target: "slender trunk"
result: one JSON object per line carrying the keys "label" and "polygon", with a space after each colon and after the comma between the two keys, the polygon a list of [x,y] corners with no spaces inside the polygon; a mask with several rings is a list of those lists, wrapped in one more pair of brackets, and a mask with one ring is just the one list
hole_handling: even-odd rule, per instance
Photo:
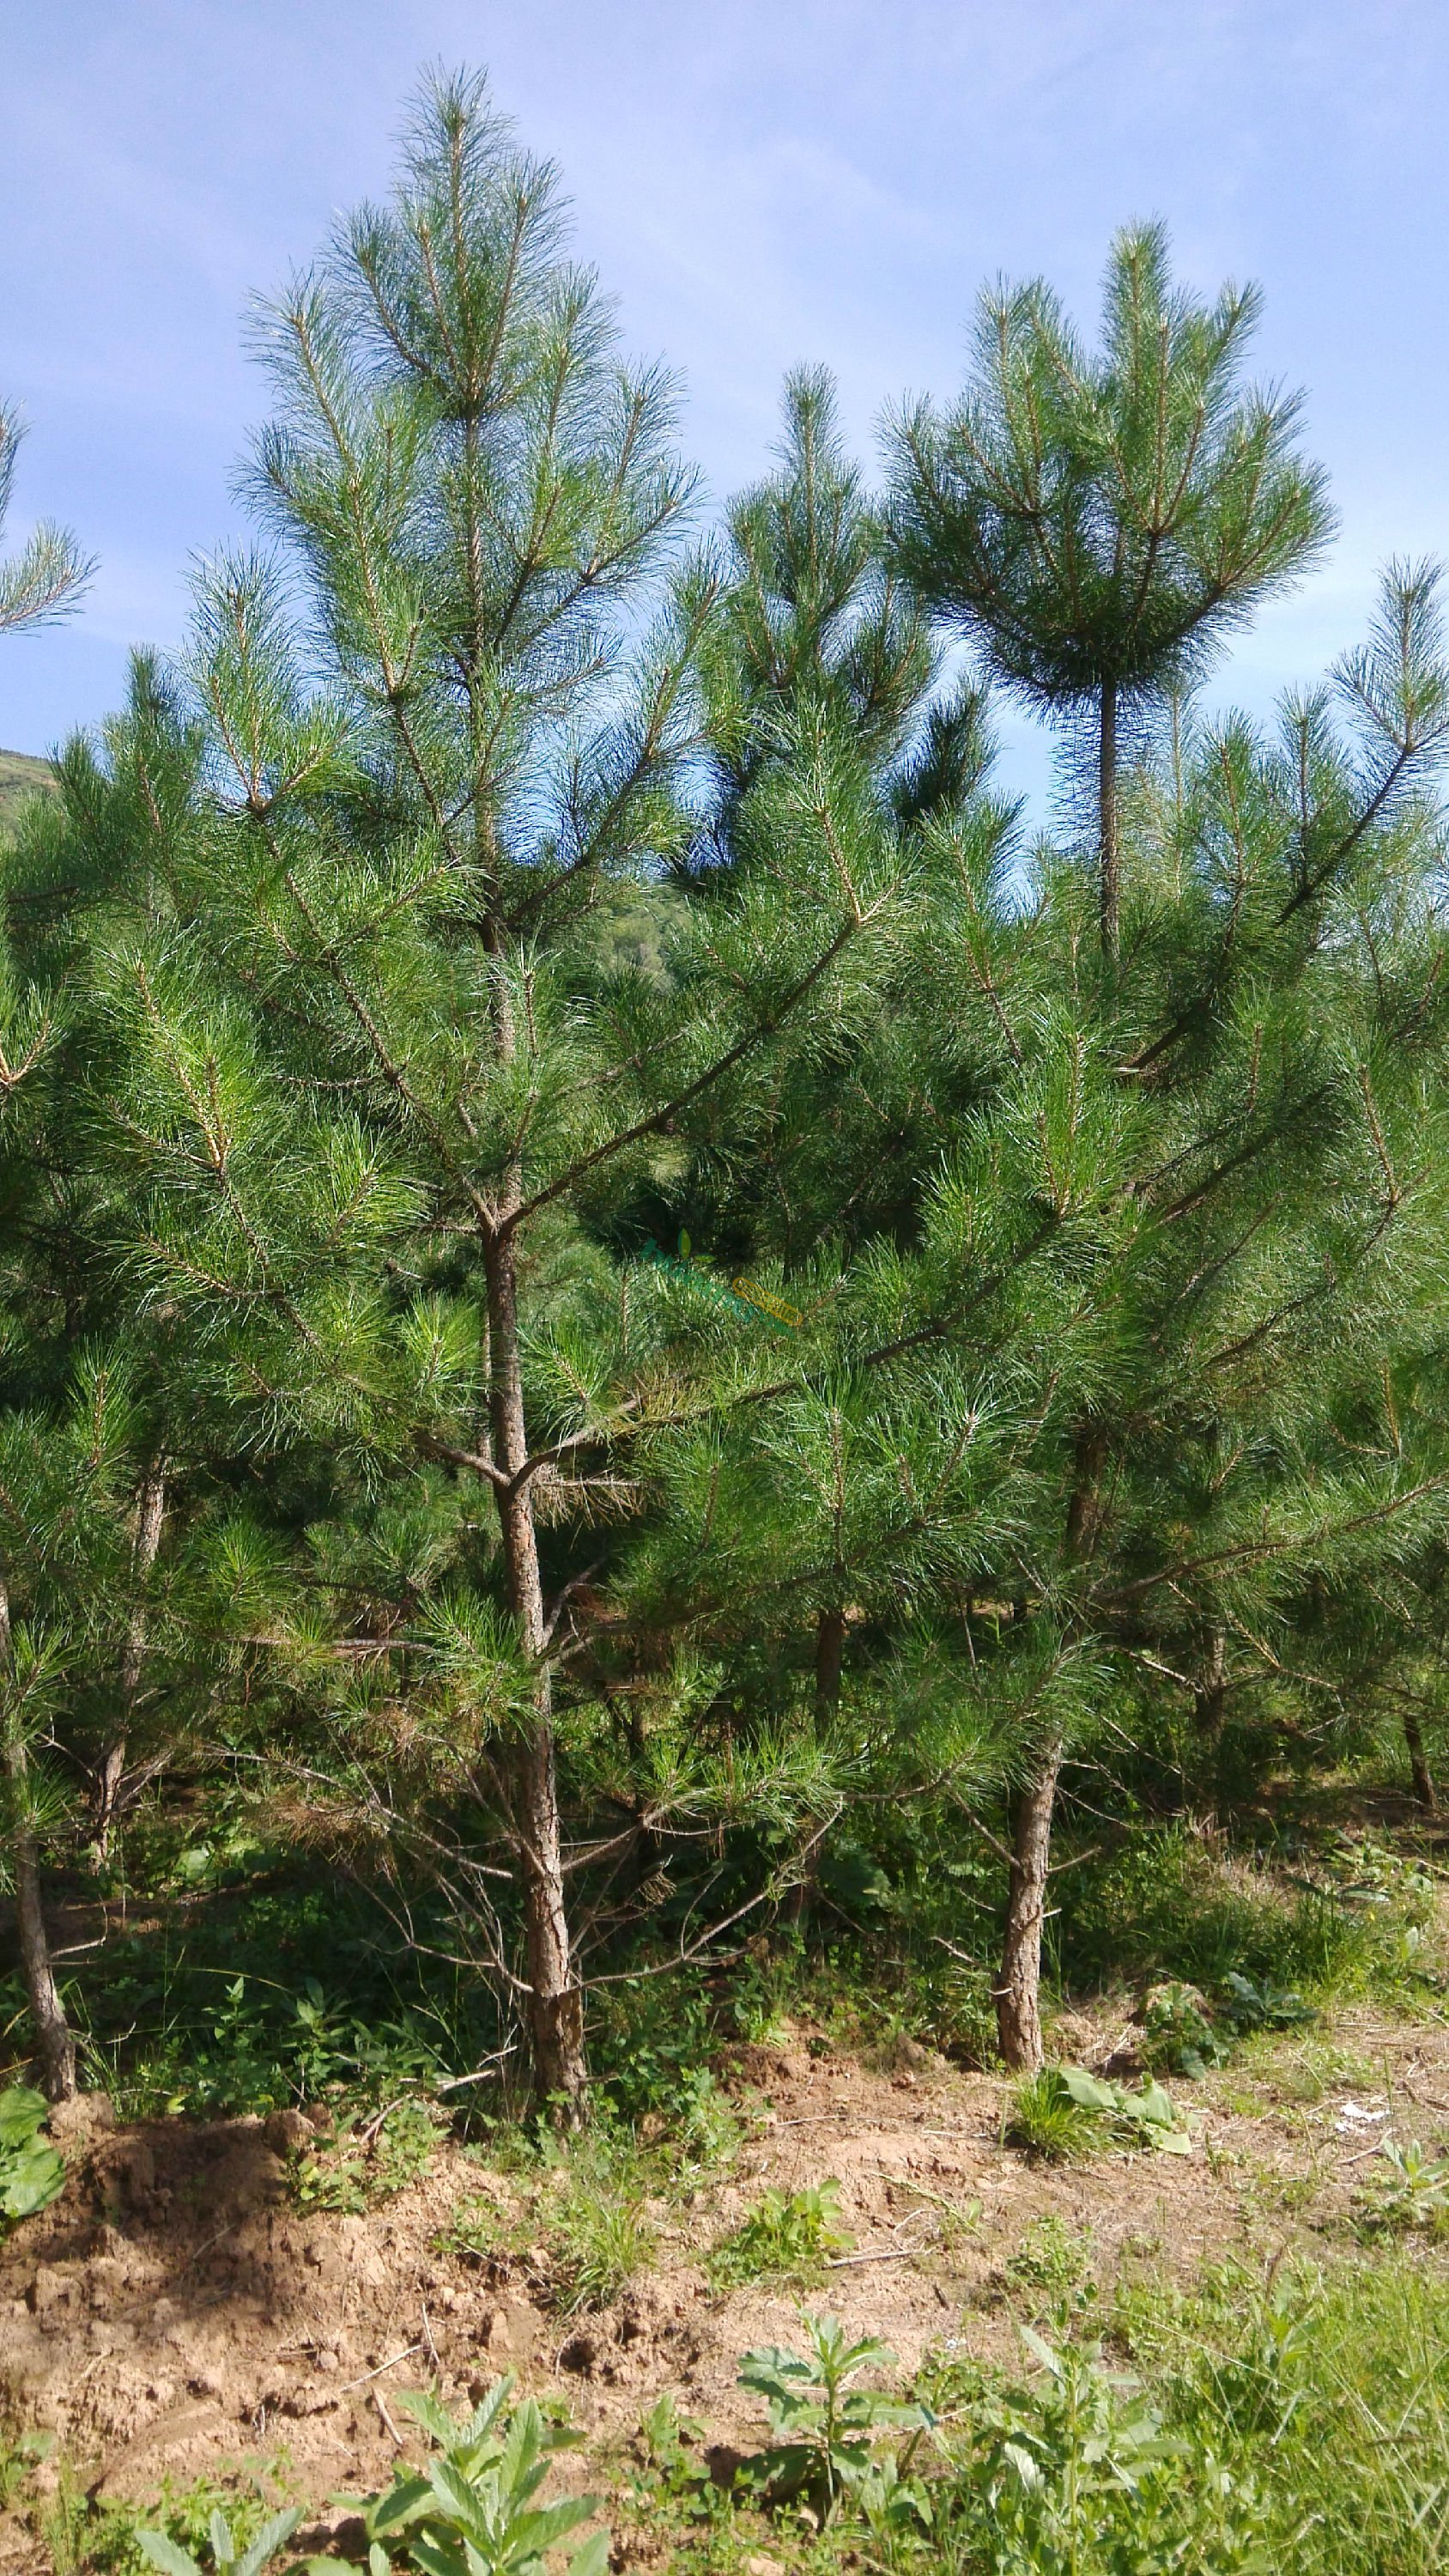
{"label": "slender trunk", "polygon": [[1100,706],[1098,780],[1101,947],[1105,957],[1115,960],[1119,952],[1119,866],[1117,798],[1117,689],[1115,681],[1103,681]]}
{"label": "slender trunk", "polygon": [[1011,1818],[1011,1857],[1006,1928],[1000,1977],[996,1995],[999,2044],[1003,2062],[1012,2073],[1035,2074],[1044,2063],[1039,2004],[1042,1937],[1045,1916],[1054,1800],[1063,1751],[1060,1737],[1044,1747],[1031,1779],[1013,1795]]}
{"label": "slender trunk", "polygon": [[1411,1708],[1406,1711],[1403,1722],[1406,1747],[1408,1752],[1415,1800],[1426,1813],[1438,1814],[1437,1789],[1428,1761],[1417,1712]]}
{"label": "slender trunk", "polygon": [[[17,1717],[13,1713],[6,1728],[5,1763],[12,1819],[11,1848],[21,1966],[35,2037],[43,2088],[51,2103],[73,2099],[78,2092],[75,2047],[54,1975],[42,1904],[38,1849],[31,1816],[27,1752]],[[12,1661],[8,1595],[0,1582],[0,1676],[9,1676]]]}
{"label": "slender trunk", "polygon": [[1194,1724],[1200,1736],[1210,1742],[1215,1741],[1221,1732],[1226,1694],[1225,1632],[1216,1627],[1210,1634],[1206,1661],[1194,1691]]}
{"label": "slender trunk", "polygon": [[[845,1615],[840,1607],[821,1608],[817,1618],[815,1656],[815,1720],[817,1733],[825,1729],[838,1709],[842,1679]],[[785,1910],[789,1920],[799,1924],[809,1914],[818,1890],[821,1843],[818,1837],[818,1819],[807,1817],[798,1849],[796,1879]]]}
{"label": "slender trunk", "polygon": [[102,1755],[97,1792],[91,1866],[99,1871],[107,1861],[123,1783],[128,1735],[144,1662],[147,1629],[146,1588],[157,1555],[164,1518],[166,1488],[164,1462],[158,1459],[148,1467],[141,1489],[132,1559],[133,1581],[136,1595],[120,1666],[120,1725]]}
{"label": "slender trunk", "polygon": [[[566,1904],[549,1674],[546,1666],[544,1606],[530,1483],[498,1491],[501,1534],[512,1610],[537,1673],[534,1721],[513,1758],[514,1829],[523,1873],[528,2020],[535,2094],[572,2126],[581,2116],[586,2087],[582,1997],[574,1974]],[[495,1463],[517,1478],[528,1457],[516,1308],[516,1268],[512,1238],[486,1245],[492,1378],[492,1438]]]}
{"label": "slender trunk", "polygon": [[[996,1993],[999,2044],[1004,2064],[1013,2073],[1035,2074],[1044,2063],[1039,2000],[1042,1932],[1045,1915],[1055,1797],[1065,1748],[1061,1734],[1053,1734],[1039,1750],[1032,1773],[1013,1795],[1011,1806],[1011,1854],[1006,1925],[1000,1976]],[[1068,1560],[1080,1562],[1092,1556],[1102,1514],[1102,1480],[1107,1458],[1107,1436],[1101,1424],[1088,1423],[1079,1430],[1074,1446],[1074,1473],[1064,1532],[1064,1550]]]}
{"label": "slender trunk", "polygon": [[841,1688],[845,1626],[844,1611],[838,1607],[820,1610],[817,1626],[815,1677],[815,1691],[817,1710],[822,1717],[832,1715],[838,1706]]}

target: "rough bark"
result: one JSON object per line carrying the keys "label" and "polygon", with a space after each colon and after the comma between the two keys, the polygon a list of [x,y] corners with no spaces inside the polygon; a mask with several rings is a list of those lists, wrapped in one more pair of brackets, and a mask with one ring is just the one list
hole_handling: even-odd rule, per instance
{"label": "rough bark", "polygon": [[1404,1715],[1404,1736],[1409,1759],[1415,1800],[1426,1813],[1437,1814],[1439,1805],[1436,1786],[1429,1764],[1417,1712],[1410,1708]]}
{"label": "rough bark", "polygon": [[1219,1628],[1211,1632],[1203,1668],[1194,1691],[1194,1723],[1199,1735],[1211,1743],[1221,1734],[1226,1698],[1226,1641],[1224,1631]]}
{"label": "rough bark", "polygon": [[825,1608],[820,1611],[817,1622],[815,1688],[817,1710],[822,1716],[833,1714],[839,1703],[842,1677],[845,1624],[844,1611],[839,1608]]}
{"label": "rough bark", "polygon": [[535,2095],[570,2126],[581,2118],[586,2089],[582,1996],[574,1972],[566,1902],[541,1572],[529,1481],[517,1482],[528,1456],[516,1307],[516,1269],[512,1237],[505,1235],[486,1246],[492,1379],[492,1444],[494,1461],[513,1481],[497,1495],[511,1606],[537,1675],[534,1722],[514,1754],[512,1779],[514,1835],[524,1882],[527,2014]]}
{"label": "rough bark", "polygon": [[[11,1860],[15,1887],[17,1928],[23,1978],[32,2022],[43,2091],[52,2103],[73,2099],[78,2091],[75,2048],[54,1974],[43,1910],[38,1848],[31,1820],[28,1757],[18,1722],[12,1715],[6,1727],[4,1753],[11,1817]],[[8,1676],[11,1666],[11,1640],[8,1595],[0,1583],[0,1676]]]}
{"label": "rough bark", "polygon": [[1006,1929],[1000,1978],[996,1994],[999,2044],[1004,2065],[1013,2073],[1033,2074],[1043,2066],[1043,2050],[1039,2004],[1042,1935],[1046,1906],[1053,1808],[1063,1749],[1059,1738],[1042,1750],[1031,1779],[1012,1797],[1011,1852]]}
{"label": "rough bark", "polygon": [[123,1786],[128,1738],[143,1667],[147,1633],[146,1588],[157,1555],[164,1519],[166,1494],[164,1464],[158,1459],[148,1468],[140,1493],[132,1562],[135,1599],[122,1656],[119,1678],[121,1715],[117,1731],[103,1751],[97,1788],[92,1863],[98,1871],[107,1861]]}
{"label": "rough bark", "polygon": [[1117,788],[1117,689],[1114,681],[1103,682],[1099,714],[1098,779],[1100,903],[1101,946],[1105,957],[1115,960],[1119,952],[1120,931],[1119,924],[1120,902]]}

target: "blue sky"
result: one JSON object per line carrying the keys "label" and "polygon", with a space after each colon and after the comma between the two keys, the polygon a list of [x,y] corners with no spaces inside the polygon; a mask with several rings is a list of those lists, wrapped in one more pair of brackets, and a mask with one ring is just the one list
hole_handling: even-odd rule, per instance
{"label": "blue sky", "polygon": [[[787,365],[824,359],[838,372],[849,431],[867,452],[882,405],[909,389],[947,393],[959,383],[970,304],[987,276],[1044,272],[1085,319],[1112,229],[1134,215],[1166,216],[1181,271],[1200,288],[1252,275],[1267,291],[1260,372],[1307,388],[1310,442],[1329,467],[1343,528],[1327,566],[1237,645],[1214,690],[1258,709],[1356,639],[1389,552],[1449,552],[1449,348],[1443,243],[1449,224],[1449,9],[1439,0],[613,0],[69,0],[0,0],[0,85],[7,145],[0,177],[0,391],[31,418],[9,539],[39,515],[61,516],[102,560],[84,615],[68,628],[5,644],[0,662],[0,745],[39,752],[116,702],[129,643],[180,639],[189,559],[238,526],[230,473],[264,393],[240,345],[243,306],[314,249],[336,210],[385,187],[401,103],[425,62],[485,64],[529,143],[559,159],[576,206],[579,245],[617,295],[630,344],[668,357],[687,377],[686,441],[717,498],[761,470]],[[1040,790],[1044,757],[1030,726],[1007,727],[1006,780]]]}

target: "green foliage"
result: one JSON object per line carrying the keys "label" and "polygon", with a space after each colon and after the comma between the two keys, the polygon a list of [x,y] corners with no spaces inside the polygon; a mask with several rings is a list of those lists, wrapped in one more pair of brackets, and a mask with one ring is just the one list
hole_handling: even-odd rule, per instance
{"label": "green foliage", "polygon": [[256,2576],[287,2542],[302,2518],[300,2508],[293,2507],[273,2516],[251,2543],[242,2548],[234,2541],[231,2526],[219,2508],[211,2513],[208,2532],[209,2556],[206,2568],[192,2554],[163,2532],[142,2527],[136,2533],[136,2543],[146,2562],[163,2576]]}
{"label": "green foliage", "polygon": [[1157,1988],[1147,1999],[1142,2016],[1144,2061],[1152,2071],[1198,2078],[1225,2061],[1230,2048],[1209,2018],[1202,1995],[1194,1988],[1174,1981]]}
{"label": "green foliage", "polygon": [[826,2314],[804,2317],[808,2349],[802,2354],[775,2346],[755,2348],[742,2357],[737,2383],[765,2400],[772,2440],[748,2465],[764,2491],[773,2498],[807,2498],[827,2519],[844,2493],[864,2494],[881,2473],[876,2448],[885,2435],[911,2435],[901,2467],[908,2466],[917,2441],[935,2422],[929,2407],[900,2401],[856,2384],[862,2372],[889,2370],[895,2357],[875,2336],[849,2340],[836,2318]]}
{"label": "green foliage", "polygon": [[1190,2153],[1192,2141],[1165,2089],[1151,2077],[1136,2089],[1068,2067],[1049,2067],[1018,2083],[1005,2116],[1003,2131],[1006,2141],[1048,2161],[1063,2161],[1108,2145],[1180,2154]]}
{"label": "green foliage", "polygon": [[[0,634],[34,628],[59,620],[74,611],[95,569],[93,560],[82,557],[71,533],[47,521],[36,526],[19,553],[0,561]],[[17,454],[25,430],[20,416],[12,406],[0,405],[0,531],[4,524],[12,490]]]}
{"label": "green foliage", "polygon": [[1135,2525],[1153,2536],[1158,2556],[1144,2555],[1149,2570],[1183,2564],[1235,2568],[1230,2516],[1238,2510],[1261,2530],[1261,2563],[1342,2576],[1431,2576],[1449,2540],[1449,2300],[1443,2280],[1413,2258],[1349,2266],[1328,2279],[1282,2266],[1266,2285],[1234,2264],[1208,2276],[1199,2290],[1184,2298],[1147,2283],[1120,2296],[1116,2323],[1177,2451],[1155,2486],[1154,2511]]}
{"label": "green foliage", "polygon": [[800,2187],[790,2192],[768,2189],[738,2227],[713,2246],[706,2263],[711,2285],[721,2292],[752,2281],[792,2280],[803,2283],[817,2279],[828,2256],[849,2248],[853,2240],[840,2224],[839,2184],[830,2178],[817,2185]]}
{"label": "green foliage", "polygon": [[289,2185],[298,2209],[358,2213],[406,2188],[426,2170],[438,2137],[435,2118],[423,2102],[406,2101],[390,2106],[381,2116],[363,2122],[356,2113],[343,2119],[326,2145],[294,2155],[289,2162]]}
{"label": "green foliage", "polygon": [[1383,2140],[1379,2152],[1384,2171],[1362,2196],[1359,2213],[1360,2225],[1368,2232],[1418,2229],[1440,2235],[1449,2225],[1449,2161],[1431,2154],[1416,2139],[1402,2146],[1392,2140]]}
{"label": "green foliage", "polygon": [[43,2096],[23,2086],[0,2092],[0,2221],[17,2221],[40,2211],[56,2198],[64,2187],[65,2169],[63,2157],[43,2137],[48,2108]]}
{"label": "green foliage", "polygon": [[1104,285],[1102,350],[1088,353],[1044,280],[984,295],[976,333],[976,375],[960,407],[941,421],[923,404],[898,429],[899,541],[906,568],[927,597],[955,608],[983,638],[1007,683],[1051,707],[1095,692],[1105,676],[1130,693],[1158,687],[1200,659],[1207,636],[1312,561],[1331,529],[1322,474],[1295,456],[1296,400],[1242,387],[1240,366],[1260,308],[1255,291],[1228,288],[1211,308],[1171,284],[1163,226],[1126,229],[1114,242]]}
{"label": "green foliage", "polygon": [[1263,2569],[1264,2516],[1254,2482],[1239,2480],[1210,2456],[1187,2461],[1138,2381],[1105,2368],[1099,2348],[1052,2345],[1025,2326],[1021,2336],[1041,2375],[1033,2381],[986,2388],[968,2409],[969,2449],[937,2507],[943,2540],[949,2533],[950,2564],[971,2564],[1004,2576],[1153,2576],[1182,2564],[1236,2576]]}
{"label": "green foliage", "polygon": [[[1118,237],[1092,347],[1041,283],[989,297],[963,401],[900,422],[882,497],[849,451],[824,371],[789,378],[777,454],[697,557],[676,550],[691,490],[666,374],[625,360],[600,286],[565,256],[563,198],[473,77],[434,77],[416,104],[392,196],[346,221],[257,326],[274,398],[246,486],[268,544],[209,566],[177,666],[139,658],[118,719],[67,750],[1,855],[0,1463],[6,1836],[28,1887],[59,1861],[167,1901],[74,1972],[88,2063],[128,2109],[247,2110],[325,2099],[343,2142],[297,2176],[311,2205],[351,2207],[417,2162],[395,2123],[356,2153],[369,2119],[439,2075],[498,2074],[467,2110],[508,2117],[522,2065],[551,2118],[621,2120],[693,2171],[726,2161],[737,2131],[707,2062],[721,2031],[766,2040],[820,1984],[853,1987],[835,2026],[990,2061],[1009,1802],[1027,1787],[1074,1860],[1044,1918],[1050,1979],[1166,1982],[1145,2029],[1149,2063],[1184,2073],[1331,1992],[1416,1993],[1435,1975],[1431,1897],[1293,1835],[1289,1810],[1401,1722],[1433,1735],[1449,1702],[1449,1455],[1436,1396],[1448,1334],[1449,1022],[1438,788],[1449,743],[1449,655],[1433,569],[1391,565],[1363,646],[1270,721],[1208,724],[1185,692],[1218,637],[1312,558],[1329,520],[1290,399],[1246,382],[1256,292],[1186,293],[1156,226]],[[1098,727],[1100,956],[1074,827],[1024,853],[979,689],[951,673],[944,624],[967,630],[1006,686]],[[1183,2146],[1155,2091],[1078,2099],[1060,2075],[1022,2095],[1015,2132],[1046,2154],[1103,2138]],[[557,2266],[595,2298],[638,2256],[637,2175]],[[12,581],[12,608],[53,608],[40,555]]]}
{"label": "green foliage", "polygon": [[557,2298],[567,2312],[608,2306],[646,2265],[654,2244],[654,2230],[641,2206],[625,2187],[594,2189],[582,2184],[571,2191],[551,2224],[550,2241],[557,2268]]}
{"label": "green foliage", "polygon": [[1269,1978],[1256,1982],[1238,1971],[1229,1971],[1223,1981],[1222,2006],[1226,2018],[1239,2035],[1264,2030],[1278,2030],[1299,2027],[1314,2021],[1314,2010],[1295,1989],[1279,1986]]}
{"label": "green foliage", "polygon": [[1143,1975],[1194,1987],[1228,2027],[1252,2028],[1250,1999],[1236,1981],[1264,1995],[1305,1999],[1405,1991],[1403,1936],[1420,1916],[1422,1896],[1414,1887],[1386,1886],[1371,1905],[1356,1897],[1357,1846],[1323,1866],[1315,1884],[1302,1885],[1302,1872],[1272,1850],[1207,1848],[1185,1823],[1132,1830],[1104,1865],[1063,1879],[1059,1941],[1079,1980]]}
{"label": "green foliage", "polygon": [[[362,2511],[368,2542],[367,2565],[353,2576],[383,2576],[392,2565],[412,2568],[421,2576],[543,2576],[547,2557],[598,2510],[595,2497],[574,2495],[548,2506],[536,2500],[555,2458],[579,2437],[548,2422],[532,2399],[511,2405],[514,2382],[507,2377],[495,2383],[469,2416],[455,2418],[431,2395],[411,2394],[399,2401],[429,2439],[436,2453],[425,2475],[400,2474],[384,2495],[365,2501]],[[569,2576],[605,2576],[610,2558],[607,2532],[597,2530],[567,2561]],[[345,2564],[331,2558],[313,2563],[319,2570]]]}
{"label": "green foliage", "polygon": [[1084,2283],[1090,2272],[1093,2251],[1090,2236],[1070,2229],[1056,2213],[1047,2213],[1030,2224],[1006,2260],[1002,2270],[1009,2285],[1050,2302],[1063,2300]]}
{"label": "green foliage", "polygon": [[510,2219],[487,2197],[466,2199],[457,2205],[442,2240],[448,2247],[485,2263],[502,2255],[529,2259],[534,2294],[565,2314],[609,2306],[647,2264],[655,2243],[655,2226],[644,2204],[651,2184],[667,2185],[669,2172],[656,2173],[647,2151],[638,2150],[628,2134],[602,2122],[581,2137],[559,2142],[549,2129],[513,2134],[511,2158],[502,2153],[503,2139],[490,2141],[490,2161],[513,2163],[525,2176],[522,2211]]}

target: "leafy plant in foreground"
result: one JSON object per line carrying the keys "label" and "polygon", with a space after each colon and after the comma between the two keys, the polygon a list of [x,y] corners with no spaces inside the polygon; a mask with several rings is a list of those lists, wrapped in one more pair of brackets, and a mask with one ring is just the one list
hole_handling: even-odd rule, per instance
{"label": "leafy plant in foreground", "polygon": [[148,2528],[137,2529],[136,2543],[146,2560],[164,2576],[255,2576],[291,2537],[301,2519],[301,2509],[293,2506],[274,2516],[248,2547],[239,2551],[229,2523],[218,2507],[211,2513],[209,2529],[210,2571],[204,2570],[193,2554],[163,2532]]}
{"label": "leafy plant in foreground", "polygon": [[776,2346],[755,2347],[742,2357],[737,2384],[765,2398],[773,2440],[749,2465],[772,2497],[806,2497],[827,2518],[844,2491],[862,2491],[878,2468],[876,2442],[889,2431],[913,2436],[898,2471],[907,2467],[921,2436],[934,2427],[935,2415],[925,2405],[895,2401],[882,2393],[853,2385],[863,2370],[889,2368],[896,2357],[874,2336],[850,2341],[834,2316],[806,2316],[809,2351],[804,2355]]}
{"label": "leafy plant in foreground", "polygon": [[65,2168],[61,2155],[41,2136],[48,2108],[43,2096],[27,2087],[13,2087],[0,2094],[0,2220],[19,2220],[40,2211],[56,2198],[64,2186]]}
{"label": "leafy plant in foreground", "polygon": [[[423,2576],[543,2576],[546,2556],[595,2512],[598,2499],[581,2494],[542,2507],[534,2501],[557,2453],[576,2444],[580,2436],[547,2423],[533,2399],[510,2407],[515,2381],[508,2375],[494,2384],[468,2418],[456,2419],[430,2394],[410,2393],[399,2401],[437,2448],[426,2475],[401,2474],[384,2494],[362,2507],[369,2548],[365,2576],[383,2576],[394,2564],[414,2568]],[[599,2529],[575,2551],[569,2562],[569,2576],[607,2576],[609,2535]],[[312,2562],[317,2571],[351,2564],[329,2558]]]}

